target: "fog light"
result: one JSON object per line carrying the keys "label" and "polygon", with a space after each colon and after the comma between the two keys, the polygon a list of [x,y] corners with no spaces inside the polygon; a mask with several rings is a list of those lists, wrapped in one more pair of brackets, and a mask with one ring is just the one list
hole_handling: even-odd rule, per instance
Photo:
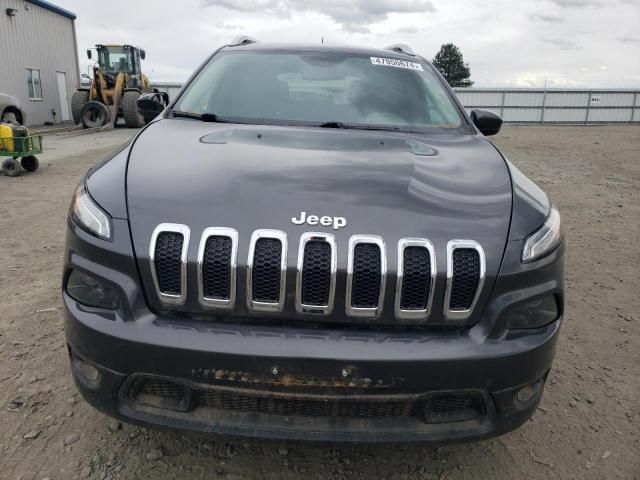
{"label": "fog light", "polygon": [[96,367],[84,361],[76,356],[73,356],[72,361],[76,371],[78,373],[84,377],[87,380],[94,383],[98,380],[99,376],[99,372]]}
{"label": "fog light", "polygon": [[118,308],[119,304],[119,296],[116,288],[92,275],[81,272],[77,270],[73,270],[67,280],[66,291],[73,299],[82,304],[94,307],[114,310]]}
{"label": "fog light", "polygon": [[518,402],[525,403],[527,402],[536,396],[541,392],[543,385],[543,380],[541,379],[536,382],[532,384],[528,385],[524,387],[518,391],[516,397]]}
{"label": "fog light", "polygon": [[550,294],[527,301],[516,305],[510,308],[507,313],[507,329],[521,329],[538,328],[548,324],[558,319],[559,315],[558,304],[555,296]]}

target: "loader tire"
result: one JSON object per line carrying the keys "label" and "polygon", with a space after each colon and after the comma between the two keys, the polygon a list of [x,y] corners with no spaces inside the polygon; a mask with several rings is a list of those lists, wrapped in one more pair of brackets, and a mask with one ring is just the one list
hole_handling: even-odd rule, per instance
{"label": "loader tire", "polygon": [[89,91],[77,90],[72,95],[71,103],[72,117],[75,124],[77,125],[81,123],[81,112],[83,107],[89,100]]}
{"label": "loader tire", "polygon": [[132,128],[139,128],[145,125],[144,117],[138,112],[137,101],[140,96],[140,92],[132,90],[129,91],[125,91],[122,98],[122,113],[127,127]]}
{"label": "loader tire", "polygon": [[107,106],[97,101],[90,101],[85,103],[80,112],[81,122],[85,128],[91,128],[102,127],[108,123],[110,114]]}

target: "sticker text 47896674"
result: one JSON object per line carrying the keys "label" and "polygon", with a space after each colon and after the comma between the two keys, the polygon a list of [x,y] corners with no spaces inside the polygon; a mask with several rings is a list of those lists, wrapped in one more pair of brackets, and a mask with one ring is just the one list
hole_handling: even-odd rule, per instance
{"label": "sticker text 47896674", "polygon": [[370,57],[372,65],[388,66],[407,69],[423,71],[422,65],[418,63],[392,58],[375,57]]}

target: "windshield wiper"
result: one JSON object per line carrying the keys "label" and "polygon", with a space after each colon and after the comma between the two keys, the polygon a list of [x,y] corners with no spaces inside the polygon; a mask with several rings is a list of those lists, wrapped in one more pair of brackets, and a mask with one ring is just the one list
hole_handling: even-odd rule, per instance
{"label": "windshield wiper", "polygon": [[187,118],[200,120],[205,122],[222,123],[240,123],[238,122],[232,122],[223,118],[222,118],[215,114],[211,113],[203,113],[201,114],[190,112],[176,110],[172,110],[171,113],[174,118]]}
{"label": "windshield wiper", "polygon": [[399,127],[392,126],[372,125],[366,125],[350,124],[338,121],[327,121],[316,126],[323,128],[349,129],[360,130],[387,131],[398,131],[412,133],[420,133],[410,130],[406,130]]}

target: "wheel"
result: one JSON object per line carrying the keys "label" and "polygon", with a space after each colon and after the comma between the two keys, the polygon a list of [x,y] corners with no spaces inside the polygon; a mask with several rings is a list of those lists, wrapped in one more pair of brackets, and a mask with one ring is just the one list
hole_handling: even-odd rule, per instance
{"label": "wheel", "polygon": [[36,156],[24,156],[26,157],[22,157],[21,162],[22,167],[25,171],[32,172],[36,171],[37,170],[39,166],[39,162]]}
{"label": "wheel", "polygon": [[8,122],[14,123],[18,123],[17,118],[14,112],[4,112],[0,121],[4,123],[10,123]]}
{"label": "wheel", "polygon": [[138,112],[137,101],[140,96],[140,92],[131,90],[129,91],[125,91],[122,98],[122,111],[127,127],[132,128],[139,128],[145,125],[143,116]]}
{"label": "wheel", "polygon": [[76,125],[81,123],[81,112],[83,107],[89,100],[89,92],[82,90],[78,90],[73,93],[71,101],[71,106],[72,116],[73,120]]}
{"label": "wheel", "polygon": [[109,120],[109,110],[107,106],[97,101],[90,101],[85,103],[81,110],[80,114],[81,122],[85,128],[94,128],[106,125]]}
{"label": "wheel", "polygon": [[20,163],[16,159],[12,158],[8,158],[2,162],[2,167],[3,173],[7,176],[11,177],[15,177],[21,174],[21,170]]}

